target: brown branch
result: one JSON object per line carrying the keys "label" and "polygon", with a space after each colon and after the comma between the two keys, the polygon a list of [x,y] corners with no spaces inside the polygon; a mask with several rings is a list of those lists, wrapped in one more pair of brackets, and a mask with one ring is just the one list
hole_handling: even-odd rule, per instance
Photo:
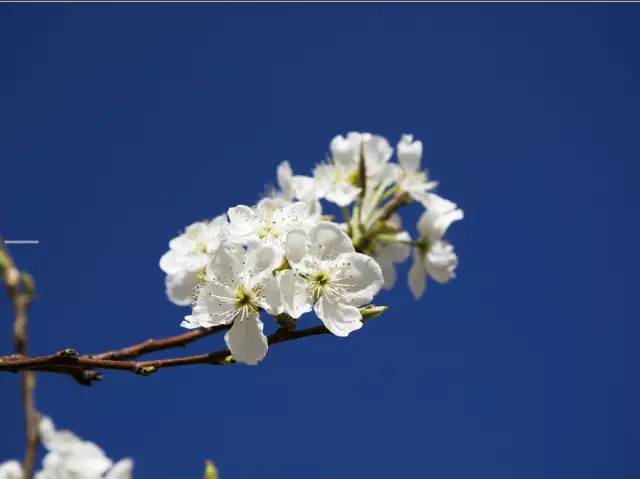
{"label": "brown branch", "polygon": [[[67,349],[52,355],[29,357],[25,354],[20,354],[8,356],[0,356],[0,370],[17,372],[24,369],[29,369],[46,372],[68,374],[81,385],[90,385],[94,382],[103,379],[99,372],[88,369],[90,364],[97,368],[101,368],[105,365],[113,365],[103,367],[107,369],[128,369],[124,366],[119,368],[123,360],[154,352],[185,346],[199,339],[227,330],[230,325],[223,325],[207,328],[202,328],[166,338],[158,339],[149,339],[137,344],[115,350],[80,356],[74,349]],[[80,362],[68,360],[75,357],[84,359]]]}
{"label": "brown branch", "polygon": [[217,326],[192,330],[182,334],[162,339],[149,339],[140,343],[120,349],[92,355],[90,356],[96,359],[126,359],[136,357],[149,353],[178,347],[182,347],[196,340],[227,330],[229,325],[223,325]]}
{"label": "brown branch", "polygon": [[[0,357],[0,371],[33,371],[64,372],[72,374],[79,369],[104,369],[128,371],[141,375],[149,375],[160,369],[172,367],[200,364],[221,365],[234,363],[230,351],[226,349],[214,352],[174,358],[144,361],[132,361],[121,359],[103,359],[93,355],[78,355],[73,349],[68,349],[55,354],[43,356],[29,357],[18,355]],[[330,333],[324,326],[318,326],[298,331],[281,328],[268,337],[268,343],[272,345],[311,336]]]}
{"label": "brown branch", "polygon": [[[7,294],[13,304],[15,317],[14,322],[14,340],[15,350],[18,355],[26,355],[28,348],[27,312],[34,295],[34,284],[31,276],[18,270],[4,245],[4,241],[0,237],[0,272],[6,288]],[[25,370],[20,373],[21,379],[21,396],[24,415],[26,439],[25,453],[23,461],[23,475],[24,479],[30,479],[33,474],[39,441],[38,432],[38,413],[36,409],[34,392],[35,386],[35,374],[31,371]]]}

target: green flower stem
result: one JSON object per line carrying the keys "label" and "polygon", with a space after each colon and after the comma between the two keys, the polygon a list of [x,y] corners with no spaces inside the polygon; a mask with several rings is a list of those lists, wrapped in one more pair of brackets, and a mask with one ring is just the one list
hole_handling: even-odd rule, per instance
{"label": "green flower stem", "polygon": [[393,235],[383,234],[375,235],[375,239],[386,242],[391,243],[396,243],[409,245],[413,246],[420,247],[424,246],[424,241],[420,240],[407,240],[398,238]]}

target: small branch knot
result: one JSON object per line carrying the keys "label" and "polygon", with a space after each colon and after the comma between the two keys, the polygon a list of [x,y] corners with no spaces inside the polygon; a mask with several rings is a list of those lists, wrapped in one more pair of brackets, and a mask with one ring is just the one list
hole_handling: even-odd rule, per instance
{"label": "small branch knot", "polygon": [[79,358],[79,354],[76,350],[71,348],[67,348],[57,353],[57,356],[67,358],[73,359],[77,359]]}
{"label": "small branch knot", "polygon": [[144,366],[139,366],[135,371],[136,374],[144,376],[148,376],[152,374],[158,370],[158,367],[154,365],[148,365]]}

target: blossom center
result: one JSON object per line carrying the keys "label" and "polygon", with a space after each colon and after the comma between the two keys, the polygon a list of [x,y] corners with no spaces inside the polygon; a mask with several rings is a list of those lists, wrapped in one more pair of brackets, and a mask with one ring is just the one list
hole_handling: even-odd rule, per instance
{"label": "blossom center", "polygon": [[243,287],[239,287],[236,292],[235,298],[235,302],[236,308],[241,309],[248,311],[258,311],[257,298],[255,292],[251,290],[247,290]]}
{"label": "blossom center", "polygon": [[314,301],[317,301],[320,297],[324,295],[333,299],[341,296],[344,289],[344,285],[331,276],[329,272],[323,271],[325,272],[319,272],[313,275],[308,279]]}

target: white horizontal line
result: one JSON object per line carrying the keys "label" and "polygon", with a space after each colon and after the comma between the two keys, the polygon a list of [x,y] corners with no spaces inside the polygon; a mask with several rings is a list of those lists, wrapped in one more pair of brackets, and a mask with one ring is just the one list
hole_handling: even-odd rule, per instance
{"label": "white horizontal line", "polygon": [[7,244],[39,244],[39,240],[5,240],[4,243]]}

